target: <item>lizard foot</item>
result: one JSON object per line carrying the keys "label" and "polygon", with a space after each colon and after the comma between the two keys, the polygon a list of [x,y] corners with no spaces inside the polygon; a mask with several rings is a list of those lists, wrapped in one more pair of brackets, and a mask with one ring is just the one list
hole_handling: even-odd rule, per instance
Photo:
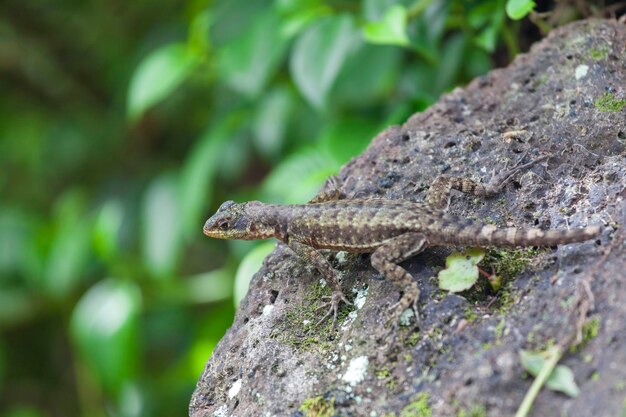
{"label": "lizard foot", "polygon": [[316,325],[318,326],[322,323],[328,318],[332,316],[333,318],[332,324],[331,331],[335,329],[337,317],[338,312],[340,303],[343,302],[348,305],[353,305],[353,303],[347,299],[343,292],[339,288],[338,290],[334,290],[332,295],[323,297],[323,299],[329,299],[329,301],[320,306],[317,310],[323,310],[324,308],[329,306],[327,313],[318,321]]}
{"label": "lizard foot", "polygon": [[536,158],[524,164],[522,162],[528,154],[529,150],[522,155],[522,156],[511,168],[498,175],[494,175],[487,186],[496,187],[500,187],[507,183],[519,172],[534,165],[539,162],[547,159],[551,157],[551,155],[544,155]]}

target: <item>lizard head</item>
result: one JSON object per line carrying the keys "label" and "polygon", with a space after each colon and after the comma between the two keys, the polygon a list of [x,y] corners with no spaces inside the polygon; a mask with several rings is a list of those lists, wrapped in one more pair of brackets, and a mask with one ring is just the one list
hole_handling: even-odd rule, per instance
{"label": "lizard head", "polygon": [[266,226],[258,218],[258,212],[262,212],[262,203],[258,202],[235,203],[234,201],[226,201],[219,207],[218,211],[205,222],[203,229],[204,234],[209,237],[223,239],[251,240],[268,238],[274,235],[274,229]]}

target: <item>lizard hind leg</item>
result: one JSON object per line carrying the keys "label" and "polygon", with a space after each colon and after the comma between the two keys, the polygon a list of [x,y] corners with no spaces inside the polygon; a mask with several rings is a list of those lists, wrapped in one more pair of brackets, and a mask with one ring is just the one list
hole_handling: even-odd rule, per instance
{"label": "lizard hind leg", "polygon": [[428,244],[426,237],[422,234],[418,233],[405,233],[390,240],[376,249],[371,258],[371,265],[384,276],[394,282],[398,288],[400,287],[403,294],[399,301],[390,307],[391,315],[390,319],[393,323],[393,329],[394,335],[396,334],[400,317],[407,308],[411,307],[415,315],[416,322],[419,321],[418,302],[420,291],[412,275],[398,264],[404,260],[421,252]]}
{"label": "lizard hind leg", "polygon": [[521,165],[521,162],[524,158],[525,154],[512,168],[494,176],[488,183],[484,184],[467,178],[445,175],[441,175],[434,180],[430,188],[426,197],[426,203],[432,208],[445,210],[448,206],[450,198],[450,193],[452,189],[465,193],[480,196],[487,197],[495,195],[501,192],[506,184],[510,182],[514,175],[523,170],[549,157],[548,154]]}

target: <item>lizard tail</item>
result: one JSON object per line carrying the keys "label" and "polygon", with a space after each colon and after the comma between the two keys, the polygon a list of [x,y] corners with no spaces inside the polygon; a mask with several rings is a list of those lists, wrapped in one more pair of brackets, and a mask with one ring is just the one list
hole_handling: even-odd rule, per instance
{"label": "lizard tail", "polygon": [[465,231],[460,231],[458,238],[465,244],[474,244],[480,246],[555,246],[561,244],[565,244],[581,242],[597,237],[601,232],[601,227],[598,225],[594,225],[583,228],[575,229],[562,229],[544,230],[536,228],[530,228],[526,229],[518,228],[498,228],[493,225],[483,225],[468,233]]}

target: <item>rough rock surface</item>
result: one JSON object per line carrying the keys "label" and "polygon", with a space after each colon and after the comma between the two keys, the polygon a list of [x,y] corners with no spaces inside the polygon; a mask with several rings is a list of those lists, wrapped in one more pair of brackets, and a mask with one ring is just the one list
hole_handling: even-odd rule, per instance
{"label": "rough rock surface", "polygon": [[363,154],[350,162],[340,172],[346,193],[421,200],[432,179],[442,173],[470,176],[484,181],[529,150],[554,155],[516,178],[499,197],[483,201],[459,193],[453,197],[450,211],[500,225],[564,227],[604,223],[603,235],[595,241],[527,252],[491,250],[487,271],[493,265],[511,278],[497,294],[485,286],[456,295],[439,291],[435,277],[453,248],[431,248],[403,264],[420,284],[421,323],[401,327],[398,339],[391,342],[385,322],[387,306],[398,300],[399,292],[371,268],[368,256],[327,254],[343,277],[343,289],[357,295],[359,309],[344,308],[341,325],[332,338],[326,326],[309,326],[305,320],[314,321],[322,287],[319,272],[305,265],[280,244],[253,279],[232,326],[209,359],[190,404],[191,416],[429,416],[513,416],[532,381],[520,365],[519,350],[538,350],[566,340],[575,332],[577,315],[582,305],[589,306],[583,344],[565,354],[560,363],[572,369],[581,394],[575,398],[543,388],[534,405],[532,416],[620,416],[626,411],[626,207],[626,26],[613,21],[581,21],[556,30],[505,69],[496,70],[445,96],[427,111],[414,115],[401,127],[391,127],[377,136]]}

